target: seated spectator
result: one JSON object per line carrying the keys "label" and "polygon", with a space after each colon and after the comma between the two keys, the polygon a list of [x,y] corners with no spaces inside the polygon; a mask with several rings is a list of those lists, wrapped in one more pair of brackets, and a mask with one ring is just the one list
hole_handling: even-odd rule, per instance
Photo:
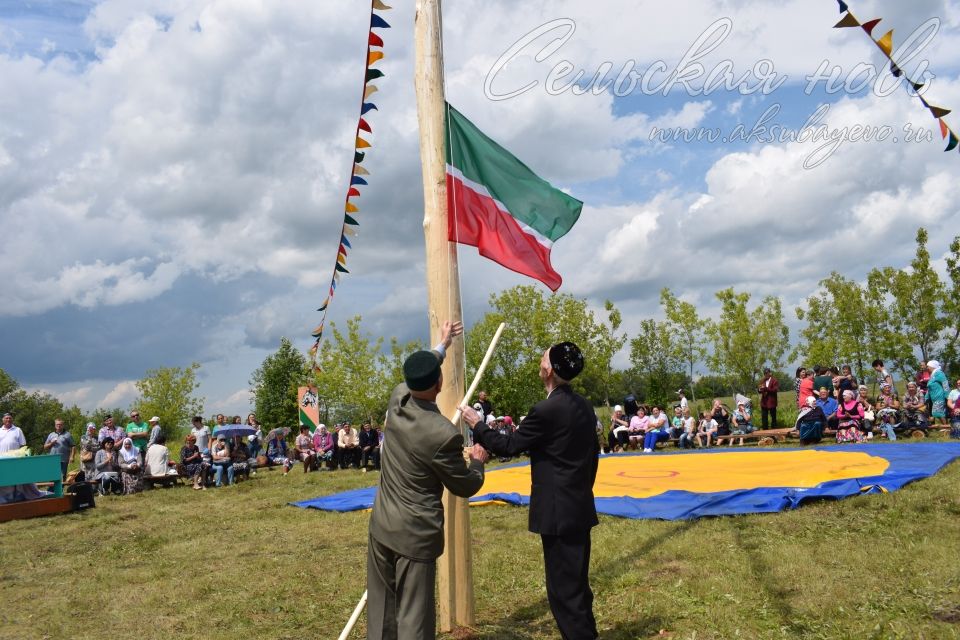
{"label": "seated spectator", "polygon": [[114,439],[108,436],[100,443],[101,449],[97,451],[95,458],[95,479],[99,484],[99,492],[102,497],[111,493],[118,495],[123,494],[123,485],[120,478],[120,468],[117,459],[117,453],[114,449]]}
{"label": "seated spectator", "polygon": [[249,479],[252,468],[250,462],[251,460],[250,451],[242,436],[235,436],[233,445],[230,454],[234,476],[243,475]]}
{"label": "seated spectator", "polygon": [[725,436],[730,435],[731,431],[730,420],[731,422],[731,414],[729,410],[719,399],[714,399],[711,415],[713,420],[717,423],[716,436]]}
{"label": "seated spectator", "polygon": [[166,437],[161,433],[156,438],[154,443],[148,448],[145,459],[146,476],[160,476],[168,474],[171,467],[175,464],[170,461],[169,449],[166,445]]}
{"label": "seated spectator", "polygon": [[128,437],[123,440],[123,443],[118,453],[118,461],[123,488],[123,492],[127,495],[136,493],[142,490],[142,480],[143,470],[141,454],[138,448],[134,446],[131,438]]}
{"label": "seated spectator", "polygon": [[211,463],[214,474],[215,485],[218,487],[223,487],[223,477],[225,471],[226,473],[228,486],[234,483],[234,470],[230,450],[226,440],[225,436],[221,434],[216,439],[211,447]]}
{"label": "seated spectator", "polygon": [[857,392],[857,401],[862,405],[864,410],[863,429],[865,436],[868,440],[873,438],[873,429],[876,423],[876,408],[871,402],[868,396],[868,389],[866,385],[859,385]]}
{"label": "seated spectator", "polygon": [[904,421],[902,426],[909,428],[926,428],[927,424],[926,407],[926,402],[922,393],[920,393],[919,386],[916,382],[910,381],[907,385],[906,391],[902,404]]}
{"label": "seated spectator", "polygon": [[895,396],[885,395],[881,395],[877,401],[875,412],[875,424],[891,442],[897,439],[895,431],[900,425],[900,421],[899,402]]}
{"label": "seated spectator", "polygon": [[626,450],[629,443],[629,420],[625,417],[622,405],[615,405],[612,417],[611,416],[610,434],[608,440],[608,452],[617,452]]}
{"label": "seated spectator", "polygon": [[343,427],[339,434],[338,443],[339,465],[342,470],[352,466],[359,469],[360,460],[359,453],[359,437],[356,429],[353,429],[349,423],[344,423]]}
{"label": "seated spectator", "polygon": [[334,470],[335,463],[334,454],[334,438],[328,431],[324,424],[320,424],[313,434],[313,443],[314,449],[317,459],[317,464],[320,470],[324,470],[324,464],[328,470]]}
{"label": "seated spectator", "polygon": [[[753,432],[755,429],[752,424],[752,415],[747,401],[742,399],[738,401],[737,407],[732,416],[732,425],[733,429],[731,433],[734,435],[745,435]],[[729,444],[733,444],[732,438]]]}
{"label": "seated spectator", "polygon": [[645,407],[639,406],[635,415],[631,418],[628,429],[629,441],[629,446],[636,451],[638,444],[642,443],[644,437],[649,423],[649,417],[647,416]]}
{"label": "seated spectator", "polygon": [[821,408],[825,416],[825,428],[836,429],[838,424],[837,412],[838,408],[838,403],[834,398],[829,395],[829,390],[825,387],[819,388],[819,396],[816,401],[818,406]]}
{"label": "seated spectator", "polygon": [[674,415],[671,417],[669,434],[671,439],[679,439],[683,432],[683,419],[682,408],[678,405],[674,407]]}
{"label": "seated spectator", "polygon": [[312,437],[310,436],[309,429],[306,425],[300,425],[300,434],[296,437],[294,450],[296,458],[303,463],[304,474],[308,472],[314,467],[316,457],[313,445]]}
{"label": "seated spectator", "polygon": [[359,444],[361,457],[360,462],[361,468],[366,472],[368,462],[372,462],[375,470],[380,470],[380,446],[378,434],[372,427],[371,423],[364,423],[359,434]]}
{"label": "seated spectator", "polygon": [[709,411],[705,411],[702,415],[698,427],[696,439],[699,446],[709,448],[713,439],[717,436],[718,425],[717,421],[713,418],[713,413]]}
{"label": "seated spectator", "polygon": [[669,440],[669,430],[667,418],[659,406],[654,405],[651,410],[651,415],[648,423],[647,430],[644,437],[643,448],[643,453],[654,453],[657,443]]}
{"label": "seated spectator", "polygon": [[842,401],[837,408],[838,428],[836,435],[837,443],[862,442],[864,438],[861,429],[864,412],[864,408],[857,400],[852,390],[847,389],[842,392]]}
{"label": "seated spectator", "polygon": [[268,464],[273,465],[281,465],[283,468],[283,475],[286,476],[292,466],[293,463],[288,456],[288,449],[287,444],[279,432],[274,432],[267,444],[267,454]]}
{"label": "seated spectator", "polygon": [[183,468],[184,475],[192,479],[193,483],[194,490],[206,490],[207,477],[209,466],[203,459],[201,452],[197,444],[197,438],[192,433],[186,437],[184,446],[181,448],[180,455],[181,464]]}
{"label": "seated spectator", "polygon": [[[496,420],[497,430],[501,435],[508,436],[513,432],[512,418],[509,416],[502,416]],[[508,462],[512,460],[512,456],[501,456],[498,458],[500,462]],[[602,431],[602,426],[597,420],[598,429]]]}
{"label": "seated spectator", "polygon": [[957,380],[955,388],[949,394],[947,400],[948,414],[950,422],[950,437],[954,439],[960,439],[960,380]]}
{"label": "seated spectator", "polygon": [[806,406],[800,410],[796,423],[796,428],[799,433],[800,443],[802,445],[816,444],[821,442],[826,422],[826,417],[821,406],[818,404],[817,399],[809,395],[806,399]]}
{"label": "seated spectator", "polygon": [[697,431],[697,421],[690,413],[689,407],[682,408],[682,431],[679,437],[678,443],[678,447],[686,449],[693,448],[695,442]]}
{"label": "seated spectator", "polygon": [[101,446],[97,436],[97,431],[95,423],[89,421],[86,426],[86,433],[81,437],[80,444],[80,469],[84,474],[84,478],[88,481],[94,481],[96,477],[96,468],[95,463],[96,453],[100,450]]}

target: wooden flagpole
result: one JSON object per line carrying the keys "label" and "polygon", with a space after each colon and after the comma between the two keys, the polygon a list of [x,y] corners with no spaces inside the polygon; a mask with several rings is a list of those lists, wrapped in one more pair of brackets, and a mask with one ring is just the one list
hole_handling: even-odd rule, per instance
{"label": "wooden flagpole", "polygon": [[[462,321],[456,245],[448,240],[445,143],[445,105],[440,0],[417,0],[415,22],[415,86],[417,102],[424,195],[424,229],[426,248],[426,269],[431,345],[439,342],[441,323],[445,320]],[[443,499],[445,514],[445,550],[438,563],[440,629],[447,632],[457,626],[471,626],[475,623],[468,502],[445,491]],[[442,415],[453,415],[464,390],[465,356],[462,340],[449,350],[442,369],[444,384],[437,402]]]}

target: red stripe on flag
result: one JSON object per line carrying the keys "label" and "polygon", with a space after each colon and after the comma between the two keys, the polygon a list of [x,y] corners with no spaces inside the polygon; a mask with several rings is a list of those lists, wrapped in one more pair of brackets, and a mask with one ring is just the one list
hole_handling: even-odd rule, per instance
{"label": "red stripe on flag", "polygon": [[448,240],[478,248],[480,254],[513,271],[540,281],[554,291],[562,285],[562,278],[552,267],[550,260],[551,249],[541,244],[533,235],[526,233],[512,216],[499,209],[493,200],[476,192],[448,173],[446,177],[448,205]]}

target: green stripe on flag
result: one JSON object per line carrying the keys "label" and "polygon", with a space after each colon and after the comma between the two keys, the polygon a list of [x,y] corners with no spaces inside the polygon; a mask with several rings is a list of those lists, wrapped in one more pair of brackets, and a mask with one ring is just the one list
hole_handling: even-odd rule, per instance
{"label": "green stripe on flag", "polygon": [[316,430],[317,426],[313,421],[312,418],[305,413],[302,408],[299,411],[299,422],[301,426],[305,426],[309,427],[311,431]]}

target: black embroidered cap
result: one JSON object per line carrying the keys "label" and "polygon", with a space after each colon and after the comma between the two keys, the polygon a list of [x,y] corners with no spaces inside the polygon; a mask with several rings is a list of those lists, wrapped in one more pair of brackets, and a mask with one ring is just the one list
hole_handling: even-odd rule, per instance
{"label": "black embroidered cap", "polygon": [[549,359],[554,372],[562,379],[569,381],[576,377],[583,370],[584,364],[584,359],[581,351],[573,342],[562,342],[551,347],[549,351]]}
{"label": "black embroidered cap", "polygon": [[440,377],[441,369],[441,362],[433,352],[421,350],[411,354],[404,363],[403,368],[405,381],[409,389],[413,391],[424,391],[434,386]]}

